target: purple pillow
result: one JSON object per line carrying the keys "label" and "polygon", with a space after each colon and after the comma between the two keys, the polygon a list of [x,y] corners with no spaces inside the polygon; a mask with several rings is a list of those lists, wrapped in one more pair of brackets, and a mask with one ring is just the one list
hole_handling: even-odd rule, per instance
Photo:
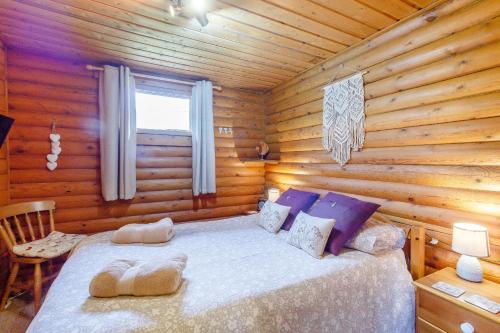
{"label": "purple pillow", "polygon": [[329,237],[325,250],[335,255],[339,255],[340,251],[347,241],[353,237],[363,224],[381,205],[363,201],[347,196],[329,192],[326,196],[317,203],[308,213],[313,216],[324,218],[332,218],[336,220],[334,227]]}
{"label": "purple pillow", "polygon": [[306,212],[314,203],[319,197],[319,194],[315,193],[302,191],[293,189],[289,189],[280,196],[276,202],[277,203],[282,205],[291,207],[289,214],[282,226],[281,229],[288,230],[290,229],[296,217],[300,211]]}

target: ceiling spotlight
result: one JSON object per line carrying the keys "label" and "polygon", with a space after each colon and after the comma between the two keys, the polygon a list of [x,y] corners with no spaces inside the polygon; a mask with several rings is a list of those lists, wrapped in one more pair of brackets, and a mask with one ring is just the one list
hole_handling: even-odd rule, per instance
{"label": "ceiling spotlight", "polygon": [[183,9],[183,1],[181,0],[170,0],[169,7],[168,7],[170,15],[173,17],[174,17],[181,13]]}
{"label": "ceiling spotlight", "polygon": [[207,10],[207,1],[205,0],[190,0],[189,3],[191,8],[198,13],[205,13]]}
{"label": "ceiling spotlight", "polygon": [[201,26],[204,27],[209,23],[207,15],[208,5],[208,0],[170,0],[169,3],[168,9],[171,16],[174,17],[182,14],[183,16],[188,17],[195,17]]}
{"label": "ceiling spotlight", "polygon": [[169,12],[172,17],[173,17],[177,16],[175,15],[176,13],[173,5],[171,3],[169,6]]}
{"label": "ceiling spotlight", "polygon": [[207,13],[203,13],[195,16],[197,20],[203,28],[204,27],[209,24],[208,18],[206,14]]}

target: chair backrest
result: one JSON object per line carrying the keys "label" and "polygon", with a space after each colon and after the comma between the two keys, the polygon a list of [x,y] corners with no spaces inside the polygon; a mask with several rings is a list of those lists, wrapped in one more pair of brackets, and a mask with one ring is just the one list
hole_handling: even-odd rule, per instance
{"label": "chair backrest", "polygon": [[[6,244],[11,255],[13,255],[13,246],[19,244],[27,243],[46,236],[44,223],[43,212],[48,212],[49,226],[50,230],[49,233],[55,230],[54,217],[55,201],[36,201],[34,202],[27,202],[12,204],[0,208],[0,236]],[[32,225],[32,216],[36,219],[38,225]],[[38,228],[38,237],[35,231]]]}

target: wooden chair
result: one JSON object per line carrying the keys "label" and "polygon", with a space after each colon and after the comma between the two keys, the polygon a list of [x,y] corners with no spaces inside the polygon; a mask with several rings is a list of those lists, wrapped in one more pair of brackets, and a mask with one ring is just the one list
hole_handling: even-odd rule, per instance
{"label": "wooden chair", "polygon": [[[39,310],[41,303],[42,279],[42,273],[41,264],[50,260],[45,258],[20,256],[14,253],[14,246],[27,243],[39,239],[43,239],[51,232],[55,231],[54,218],[55,201],[36,201],[9,205],[0,208],[0,237],[6,245],[10,255],[11,263],[11,270],[0,305],[0,311],[4,310],[18,273],[21,264],[27,264],[34,265],[34,274],[33,285],[35,314]],[[45,231],[43,212],[48,212],[49,233]],[[33,225],[31,219],[36,216],[37,224]],[[48,280],[52,277],[48,278],[43,280]]]}

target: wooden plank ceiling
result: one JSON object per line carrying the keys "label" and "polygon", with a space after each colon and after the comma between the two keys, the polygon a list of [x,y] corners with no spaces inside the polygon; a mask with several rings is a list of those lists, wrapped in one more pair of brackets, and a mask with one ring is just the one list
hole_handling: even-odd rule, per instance
{"label": "wooden plank ceiling", "polygon": [[0,0],[0,37],[9,47],[28,50],[39,53],[95,63],[125,63],[137,70],[170,73],[195,78],[205,77],[223,86],[257,90],[267,90],[382,29],[383,29],[436,0],[225,0],[215,1],[208,16],[209,24],[203,29],[194,18],[170,17],[167,8],[168,0]]}

